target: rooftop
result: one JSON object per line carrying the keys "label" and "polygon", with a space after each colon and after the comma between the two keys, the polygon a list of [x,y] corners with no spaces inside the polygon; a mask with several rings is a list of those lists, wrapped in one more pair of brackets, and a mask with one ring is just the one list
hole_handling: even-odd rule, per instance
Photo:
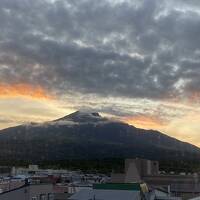
{"label": "rooftop", "polygon": [[139,191],[141,190],[141,186],[140,183],[106,183],[104,184],[95,184],[93,185],[93,189],[111,190],[126,190],[135,191]]}

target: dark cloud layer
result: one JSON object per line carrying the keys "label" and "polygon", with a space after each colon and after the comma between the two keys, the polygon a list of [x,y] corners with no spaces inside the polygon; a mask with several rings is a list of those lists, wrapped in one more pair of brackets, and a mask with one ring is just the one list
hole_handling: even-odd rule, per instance
{"label": "dark cloud layer", "polygon": [[91,93],[102,95],[156,99],[168,98],[172,96],[185,96],[191,93],[200,91],[200,81],[199,77],[200,71],[200,6],[197,1],[179,1],[175,3],[168,1],[147,0],[139,1],[128,1],[111,3],[111,1],[83,0],[74,1],[62,0],[55,1],[41,0],[0,0],[0,80],[5,83],[12,83],[21,82],[41,85],[59,94],[67,94],[67,91],[76,91],[82,93]]}

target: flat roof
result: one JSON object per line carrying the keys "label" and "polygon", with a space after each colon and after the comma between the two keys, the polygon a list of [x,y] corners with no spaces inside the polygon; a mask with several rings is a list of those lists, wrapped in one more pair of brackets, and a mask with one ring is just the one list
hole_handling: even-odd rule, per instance
{"label": "flat roof", "polygon": [[78,192],[74,194],[70,197],[68,198],[71,200],[86,200],[90,199],[103,200],[129,200],[131,199],[136,200],[141,200],[140,191],[121,190],[111,190],[105,189],[107,190],[101,189],[103,190],[96,189],[98,190],[92,189],[83,189]]}
{"label": "flat roof", "polygon": [[111,190],[125,190],[136,191],[140,191],[141,189],[140,183],[107,183],[103,184],[95,184],[93,185],[93,189]]}

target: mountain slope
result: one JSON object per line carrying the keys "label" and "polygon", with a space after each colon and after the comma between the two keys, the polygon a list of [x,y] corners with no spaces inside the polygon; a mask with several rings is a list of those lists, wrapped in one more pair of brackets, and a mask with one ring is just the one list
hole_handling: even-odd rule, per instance
{"label": "mountain slope", "polygon": [[102,117],[97,113],[84,113],[78,111],[69,115],[54,121],[38,124],[37,123],[19,126],[6,129],[0,131],[0,145],[1,149],[0,154],[0,159],[7,159],[5,158],[23,160],[53,160],[76,159],[104,158],[123,157],[140,157],[154,159],[200,159],[200,149],[190,144],[185,143],[156,131],[139,129],[124,123],[116,121],[112,121]]}

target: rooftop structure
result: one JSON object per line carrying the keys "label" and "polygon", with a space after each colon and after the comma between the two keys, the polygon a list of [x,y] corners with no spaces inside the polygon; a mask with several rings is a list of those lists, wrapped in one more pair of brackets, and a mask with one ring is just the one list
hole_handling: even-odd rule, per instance
{"label": "rooftop structure", "polygon": [[154,190],[150,191],[145,183],[107,183],[105,184],[95,184],[94,183],[93,188],[80,190],[80,191],[76,193],[69,198],[71,200],[122,200],[180,200],[180,198],[172,197],[167,193],[158,190]]}
{"label": "rooftop structure", "polygon": [[139,200],[141,199],[141,195],[140,193],[141,189],[139,184],[132,183],[134,184],[94,184],[92,189],[85,189],[81,190],[73,195],[68,199],[72,200],[89,200],[87,199],[96,200]]}
{"label": "rooftop structure", "polygon": [[113,173],[111,175],[112,182],[122,182],[126,183],[133,182],[138,182],[143,180],[141,179],[145,176],[151,176],[158,175],[159,173],[159,163],[158,161],[154,161],[142,159],[126,159],[125,162],[125,173],[121,174],[117,174]]}
{"label": "rooftop structure", "polygon": [[159,171],[159,163],[160,162],[141,159],[129,159],[125,160],[125,172],[120,174],[111,173],[111,182],[118,183],[122,183],[141,182],[141,181],[145,182],[150,186],[152,186],[156,188],[162,188],[170,192],[175,196],[179,196],[183,198],[184,199],[186,199],[200,195],[200,179],[198,174],[190,174],[188,175],[184,173],[177,175],[170,173],[172,174],[160,174]]}

